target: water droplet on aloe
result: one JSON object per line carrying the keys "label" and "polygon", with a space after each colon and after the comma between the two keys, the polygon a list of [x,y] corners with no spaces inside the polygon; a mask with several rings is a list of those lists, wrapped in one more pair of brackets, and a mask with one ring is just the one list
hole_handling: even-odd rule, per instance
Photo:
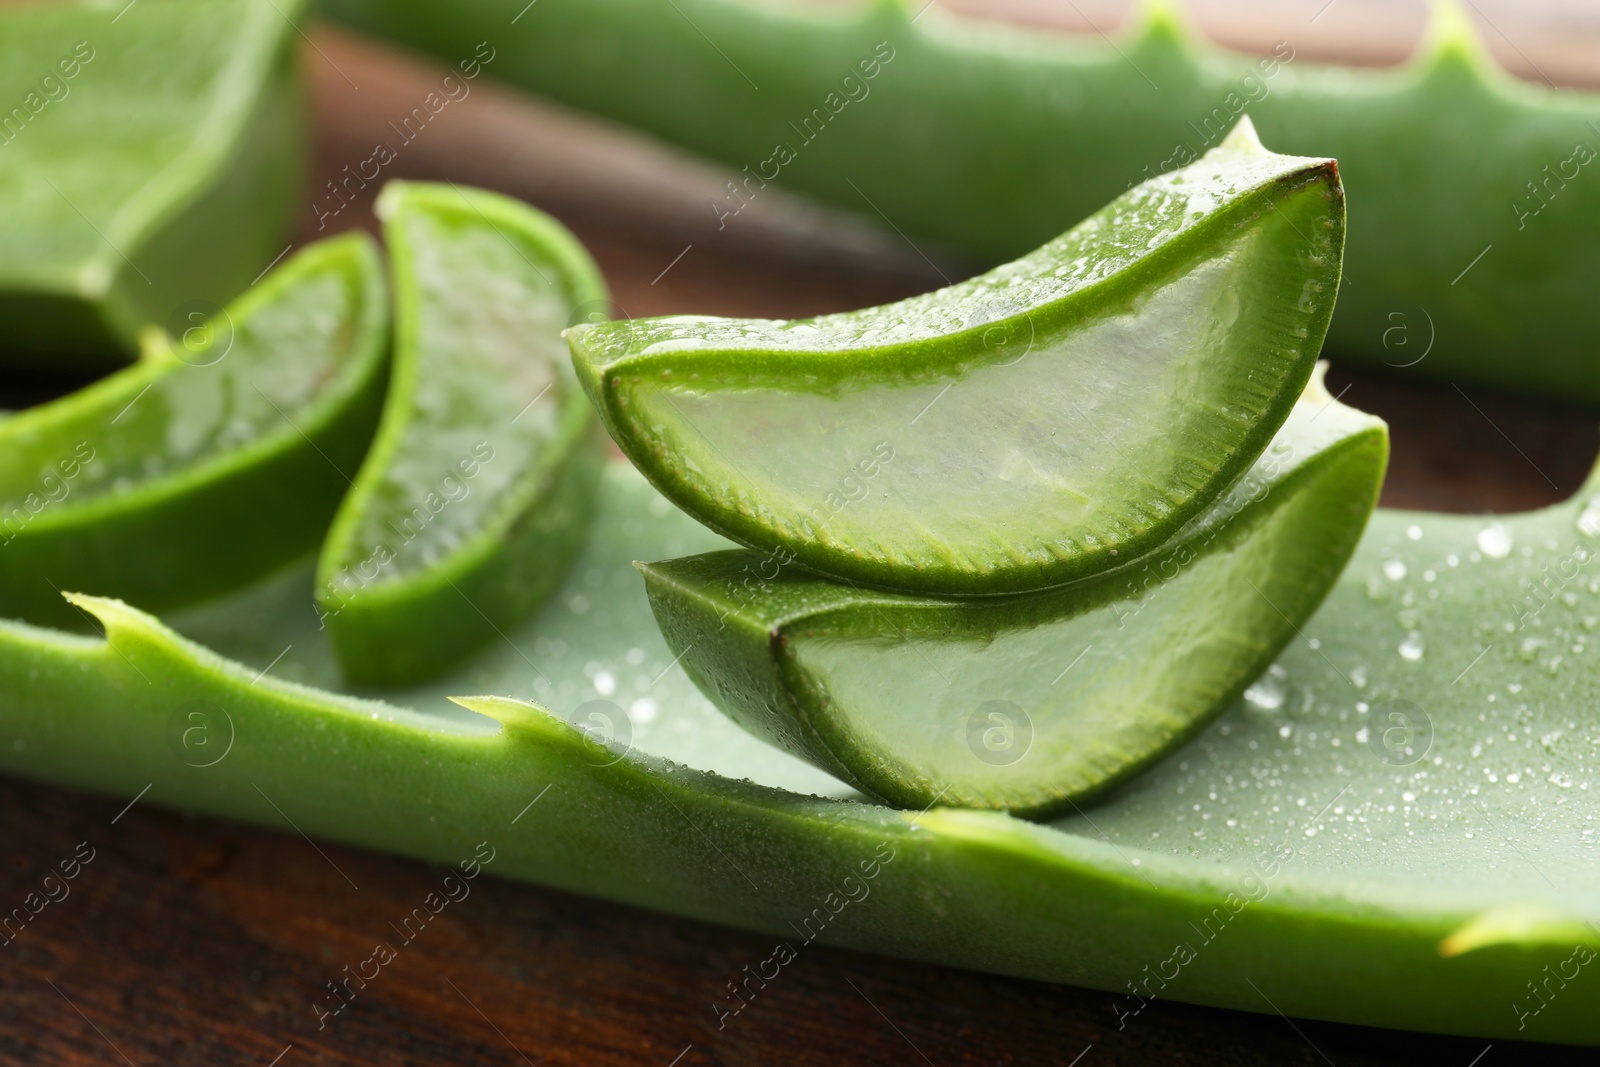
{"label": "water droplet on aloe", "polygon": [[1423,637],[1419,631],[1414,630],[1409,632],[1405,638],[1398,646],[1398,651],[1402,658],[1413,663],[1422,659],[1425,647]]}
{"label": "water droplet on aloe", "polygon": [[1478,548],[1488,557],[1498,559],[1508,556],[1512,547],[1512,539],[1510,533],[1503,525],[1497,523],[1489,526],[1478,533],[1476,540]]}
{"label": "water droplet on aloe", "polygon": [[1405,563],[1398,559],[1385,560],[1382,566],[1385,576],[1394,581],[1399,581],[1407,575],[1407,567]]}
{"label": "water droplet on aloe", "polygon": [[1285,698],[1284,680],[1287,672],[1280,666],[1274,663],[1257,681],[1247,688],[1244,694],[1245,699],[1252,708],[1263,711],[1274,711],[1282,706]]}

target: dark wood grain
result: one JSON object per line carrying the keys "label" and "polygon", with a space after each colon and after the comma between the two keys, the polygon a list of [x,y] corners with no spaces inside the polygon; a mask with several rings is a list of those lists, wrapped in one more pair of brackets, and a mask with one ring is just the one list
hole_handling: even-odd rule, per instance
{"label": "dark wood grain", "polygon": [[[1158,1003],[1120,1032],[1107,994],[814,948],[722,1030],[710,1005],[740,968],[768,951],[766,938],[488,878],[434,924],[324,1029],[315,1012],[327,983],[387,935],[383,917],[407,911],[433,889],[441,873],[421,864],[272,833],[133,806],[21,782],[0,781],[0,909],[19,901],[81,840],[97,850],[67,899],[50,906],[9,946],[0,977],[0,1060],[44,1064],[458,1064],[691,1065],[988,1064],[1480,1065],[1594,1063],[1593,1052],[1405,1034]],[[628,315],[684,311],[791,316],[869,304],[923,290],[973,269],[956,257],[773,193],[720,230],[706,205],[723,181],[719,172],[669,151],[480,84],[403,151],[386,175],[446,179],[507,190],[557,214],[591,246]],[[1395,450],[1385,504],[1462,511],[1517,510],[1559,500],[1578,486],[1595,454],[1595,415],[1477,391],[1427,387],[1335,370],[1334,390],[1391,420]],[[326,31],[305,54],[317,90],[319,184],[370,153],[374,141],[437,82],[439,71]],[[312,188],[296,243],[351,225],[369,226],[372,188],[319,229]],[[36,378],[9,384],[11,400],[36,400],[71,383]],[[1235,19],[1214,31],[1248,47],[1252,24]],[[1405,54],[1387,39],[1364,56],[1374,63]],[[1331,13],[1346,52],[1359,39]]]}

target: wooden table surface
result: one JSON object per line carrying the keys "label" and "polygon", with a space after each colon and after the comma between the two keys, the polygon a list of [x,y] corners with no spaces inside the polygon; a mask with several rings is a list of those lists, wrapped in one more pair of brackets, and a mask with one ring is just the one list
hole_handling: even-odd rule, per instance
{"label": "wooden table surface", "polygon": [[[423,864],[326,844],[320,847],[361,889],[354,891],[304,839],[0,779],[0,899],[22,900],[48,868],[86,840],[96,853],[68,899],[52,906],[10,944],[0,976],[0,1060],[44,1064],[550,1064],[687,1066],[714,1064],[1041,1064],[1436,1065],[1594,1064],[1596,1052],[1397,1033],[1157,1002],[1119,1032],[1108,994],[817,948],[720,1031],[711,1006],[726,982],[769,943],[758,936],[489,878],[386,970],[336,1023],[320,1032],[312,1008],[339,962],[359,956],[382,931],[379,916],[401,912],[433,888],[439,874]],[[720,232],[708,207],[724,178],[714,169],[653,144],[480,83],[402,152],[390,175],[442,179],[510,191],[563,218],[593,250],[627,315],[686,311],[791,316],[871,304],[930,288],[974,265],[772,192]],[[1344,400],[1390,419],[1395,446],[1385,505],[1459,511],[1514,511],[1559,500],[1578,487],[1594,458],[1597,415],[1468,390],[1418,386],[1335,370],[1335,391],[1350,386]],[[304,55],[316,92],[318,170],[324,179],[368,155],[381,130],[436,85],[441,71],[332,30],[313,31]],[[1416,12],[1351,0],[1331,11],[1307,49],[1378,62],[1402,57],[1422,25]],[[1507,39],[1500,52],[1578,84],[1600,82],[1592,24]],[[1008,15],[1029,21],[1112,21],[1111,5],[1009,1]],[[1244,48],[1274,37],[1273,14],[1208,20],[1207,31]],[[370,223],[370,189],[321,232]],[[10,398],[43,396],[69,383],[37,379],[9,383]],[[311,190],[296,244],[320,236]]]}

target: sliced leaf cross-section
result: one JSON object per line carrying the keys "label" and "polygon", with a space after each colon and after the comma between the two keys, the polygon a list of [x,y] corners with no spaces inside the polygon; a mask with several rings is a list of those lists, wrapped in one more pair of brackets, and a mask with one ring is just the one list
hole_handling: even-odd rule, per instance
{"label": "sliced leaf cross-section", "polygon": [[319,543],[369,443],[380,410],[387,353],[387,304],[379,252],[365,235],[329,239],[292,256],[217,316],[170,340],[157,330],[147,333],[142,361],[71,395],[0,421],[0,614],[55,624],[74,624],[80,617],[59,595],[66,591],[115,596],[158,610],[229,591],[307,553]]}
{"label": "sliced leaf cross-section", "polygon": [[1262,148],[1245,120],[1224,143],[1190,166],[1137,186],[1090,219],[1024,258],[964,283],[885,307],[792,322],[679,317],[581,326],[568,333],[579,373],[617,443],[661,491],[713,529],[754,548],[787,551],[813,570],[887,588],[943,594],[1007,593],[1058,585],[1126,562],[1164,543],[1246,471],[1280,426],[1309,378],[1335,299],[1343,242],[1343,199],[1333,161],[1274,155]]}
{"label": "sliced leaf cross-section", "polygon": [[590,405],[574,377],[560,333],[579,316],[609,306],[606,289],[592,261],[571,234],[547,216],[502,195],[444,185],[394,182],[385,188],[378,201],[393,269],[396,311],[394,373],[379,433],[322,551],[317,588],[319,609],[347,678],[368,684],[400,684],[435,674],[524,618],[559,584],[587,529],[604,439]]}

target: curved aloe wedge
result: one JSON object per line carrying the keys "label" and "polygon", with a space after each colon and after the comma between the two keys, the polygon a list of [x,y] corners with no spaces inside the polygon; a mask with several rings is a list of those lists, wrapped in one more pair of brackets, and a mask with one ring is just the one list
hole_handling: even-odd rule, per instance
{"label": "curved aloe wedge", "polygon": [[660,490],[713,529],[753,547],[790,551],[808,568],[890,588],[964,594],[1018,591],[1060,584],[1127,561],[1165,542],[1247,469],[1284,420],[1310,375],[1334,301],[1342,246],[1343,201],[1334,162],[1276,155],[1263,150],[1245,119],[1227,142],[1190,167],[1142,185],[1024,259],[967,282],[885,307],[800,321],[670,318],[580,326],[569,332],[575,365],[616,441]]}
{"label": "curved aloe wedge", "polygon": [[[1588,711],[1569,695],[1594,688],[1596,643],[1587,625],[1587,573],[1600,549],[1583,501],[1505,520],[1379,512],[1329,601],[1262,684],[1185,748],[1082,816],[1042,825],[982,811],[901,812],[853,800],[841,784],[746,733],[711,709],[672,662],[629,561],[647,553],[692,554],[720,542],[659,498],[632,471],[613,463],[604,480],[595,532],[563,591],[505,647],[490,650],[466,672],[395,696],[407,708],[449,709],[441,694],[489,690],[534,695],[566,716],[610,697],[617,737],[632,729],[633,754],[516,701],[469,700],[504,723],[430,715],[308,688],[337,683],[337,670],[307,608],[308,571],[176,619],[187,634],[252,665],[229,662],[120,604],[85,602],[107,625],[107,642],[0,623],[0,769],[108,793],[108,813],[128,802],[185,808],[454,864],[489,841],[493,873],[761,931],[803,953],[809,940],[1110,990],[1107,1018],[1130,1028],[1151,996],[1392,1027],[1600,1044],[1600,1023],[1584,990],[1600,940],[1600,854],[1591,844],[1600,812]],[[1522,578],[1567,582],[1516,632]],[[1398,698],[1426,706],[1396,721]],[[186,732],[203,709],[206,741]]]}
{"label": "curved aloe wedge", "polygon": [[1376,501],[1388,449],[1382,421],[1339,404],[1322,388],[1320,372],[1273,443],[1238,487],[1169,544],[1137,564],[1061,589],[1009,597],[951,602],[856,589],[779,568],[752,551],[724,552],[641,566],[655,616],[691,679],[740,725],[866,791],[901,807],[954,806],[1008,809],[1016,814],[1042,818],[1128,777],[1167,752],[1224,709],[1269,665],[1321,602],[1349,558]]}
{"label": "curved aloe wedge", "polygon": [[[637,127],[721,161],[737,172],[706,215],[709,225],[735,227],[742,208],[772,184],[807,191],[850,211],[1002,261],[1037,245],[1141,179],[1198,159],[1248,109],[1268,142],[1281,150],[1331,155],[1363,200],[1349,232],[1345,287],[1328,336],[1331,351],[1443,380],[1470,378],[1563,398],[1600,399],[1591,351],[1600,318],[1591,280],[1600,275],[1600,197],[1587,193],[1600,153],[1600,93],[1521,83],[1496,64],[1473,28],[1474,16],[1457,0],[1432,2],[1433,22],[1412,61],[1394,69],[1339,69],[1298,55],[1298,34],[1259,57],[1220,49],[1184,23],[1173,0],[1142,0],[1122,34],[1071,34],[966,15],[927,0],[873,0],[826,6],[795,0],[569,0],[479,0],[466,8],[446,0],[327,0],[329,15],[454,63],[488,35],[500,45],[493,76]],[[515,17],[515,39],[495,36]]]}
{"label": "curved aloe wedge", "polygon": [[180,332],[241,291],[281,252],[305,170],[304,120],[296,57],[303,0],[147,0],[115,8],[92,2],[0,8],[0,199],[7,207],[0,221],[0,350],[6,361],[103,368],[127,361],[140,326],[150,321]]}
{"label": "curved aloe wedge", "polygon": [[605,286],[590,258],[569,232],[546,216],[506,196],[445,186],[394,182],[386,186],[378,202],[393,265],[396,313],[394,372],[379,433],[324,545],[319,566],[317,603],[347,677],[364,683],[397,684],[429,677],[523,619],[560,583],[588,524],[603,444],[592,409],[573,377],[560,334],[579,310],[609,305]]}
{"label": "curved aloe wedge", "polygon": [[0,615],[67,623],[80,617],[61,597],[61,590],[94,590],[159,608],[194,601],[237,587],[306,553],[318,543],[370,439],[383,398],[388,313],[378,252],[369,238],[350,235],[322,242],[294,255],[212,321],[172,342],[155,333],[141,362],[69,396],[0,421]]}

